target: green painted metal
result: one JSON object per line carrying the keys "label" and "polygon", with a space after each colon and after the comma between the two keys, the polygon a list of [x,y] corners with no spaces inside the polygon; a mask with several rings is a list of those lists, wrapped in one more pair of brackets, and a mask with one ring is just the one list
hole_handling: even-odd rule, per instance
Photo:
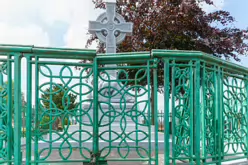
{"label": "green painted metal", "polygon": [[0,60],[1,65],[0,68],[0,119],[0,154],[1,152],[0,159],[0,163],[6,162],[7,164],[11,164],[13,161],[12,157],[13,155],[13,147],[12,126],[12,111],[7,110],[12,108],[12,104],[9,103],[12,102],[12,97],[8,99],[8,94],[13,92],[12,91],[12,83],[8,83],[8,80],[12,80],[9,78],[12,76],[11,67],[7,67],[13,62],[11,61],[10,60],[11,56],[10,54],[6,54],[4,59]]}
{"label": "green painted metal", "polygon": [[[109,162],[113,162],[142,161],[146,161],[150,164],[157,161],[156,157],[153,157],[154,153],[152,149],[158,147],[156,143],[152,143],[152,139],[156,139],[156,134],[152,134],[151,129],[151,125],[150,114],[146,117],[145,113],[151,113],[150,94],[151,87],[144,88],[140,83],[142,81],[146,81],[149,85],[151,81],[150,72],[156,62],[156,60],[149,60],[141,58],[138,64],[137,60],[136,63],[131,65],[126,65],[125,61],[119,61],[119,66],[109,67],[99,67],[99,79],[109,85],[104,88],[112,94],[108,95],[104,95],[101,88],[98,93],[102,97],[106,98],[106,101],[100,101],[99,104],[98,112],[102,111],[103,113],[104,109],[101,107],[110,103],[112,98],[119,93],[122,93],[122,97],[120,98],[120,102],[116,103],[117,107],[120,107],[120,110],[116,109],[113,107],[107,111],[105,110],[105,116],[109,116],[110,121],[104,124],[103,120],[100,116],[99,129],[106,127],[112,132],[108,138],[104,138],[103,135],[108,132],[103,132],[97,137],[106,143],[110,144],[99,151],[100,160],[105,160]],[[129,95],[135,97],[135,103],[132,108],[128,110],[126,107],[128,106],[128,101],[124,98]],[[118,79],[110,79],[108,75],[108,70],[118,70]],[[128,117],[132,119],[132,123],[135,125],[135,129],[130,132],[126,132],[130,124],[127,121]],[[112,129],[112,123],[115,122],[120,125],[120,129],[118,132]],[[113,84],[124,84],[123,88],[118,90]],[[100,64],[106,57],[102,56],[98,56]],[[146,148],[141,145],[139,145],[145,141],[147,141],[148,146]],[[143,123],[137,119],[141,117],[145,117],[145,121]],[[145,104],[142,110],[138,108],[140,104]],[[115,154],[117,156],[112,159],[111,155]],[[129,69],[133,71],[132,76],[129,72]],[[144,127],[148,131],[146,132],[143,131]],[[138,90],[143,90],[143,92],[139,93]],[[157,90],[156,85],[153,89]],[[153,81],[156,82],[156,79]],[[143,135],[143,139],[141,135]]]}
{"label": "green painted metal", "polygon": [[[27,111],[26,120],[27,118],[26,127],[26,165],[30,165],[30,163],[32,155],[32,138],[31,140],[32,134],[32,129],[31,125],[32,121],[32,97],[30,97],[30,93],[32,93],[32,80],[31,78],[27,76],[27,108],[26,113]],[[26,57],[27,63],[27,75],[31,75],[32,73],[32,67],[31,63],[30,63],[32,59],[31,60],[31,55],[27,55]]]}
{"label": "green painted metal", "polygon": [[[248,158],[248,69],[238,65],[195,51],[183,51],[155,50],[151,52],[104,54],[99,55],[93,50],[65,49],[15,45],[0,45],[0,163],[15,164],[25,163],[26,165],[37,164],[78,164],[78,163],[103,165],[112,162],[120,162],[125,163],[132,162],[153,164],[160,165],[160,153],[164,154],[164,164],[175,164],[182,162],[193,164],[221,164],[228,161]],[[24,77],[26,81],[25,86],[26,90],[25,94],[27,103],[26,108],[22,107],[21,94],[24,89]],[[112,79],[108,73],[111,69],[117,71],[117,79]],[[164,99],[158,98],[158,88],[164,88]],[[155,91],[154,98],[155,104],[150,104],[151,90]],[[134,102],[130,110],[128,96],[132,96]],[[22,125],[22,112],[24,108],[26,125]],[[160,101],[164,101],[164,109],[158,109]],[[104,64],[116,64],[118,65],[105,68]],[[165,139],[162,147],[159,142],[160,137]],[[26,61],[26,70],[23,70],[22,61]],[[80,124],[72,130],[74,121]],[[71,102],[74,95],[76,98],[75,105]],[[162,79],[164,86],[157,86]],[[118,101],[113,102],[116,96],[120,96]],[[152,126],[153,116],[156,125]],[[116,125],[119,126],[119,131],[115,130]],[[56,100],[57,96],[61,96],[61,99]],[[162,71],[157,68],[163,66]],[[126,131],[131,128],[135,130]]]}
{"label": "green painted metal", "polygon": [[99,155],[98,157],[99,149],[99,139],[98,135],[99,129],[98,119],[99,121],[98,110],[98,75],[98,66],[97,61],[98,60],[94,59],[93,69],[94,83],[94,100],[93,104],[94,108],[94,115],[95,113],[93,120],[93,129],[95,134],[93,136],[93,151],[94,155],[93,156],[94,162],[98,162],[99,160]]}
{"label": "green painted metal", "polygon": [[[8,97],[8,102],[6,99],[7,105],[8,103],[7,107],[9,108],[6,109],[7,113],[7,124],[6,122],[7,130],[7,139],[5,139],[7,142],[7,151],[8,159],[7,157],[8,162],[7,163],[8,165],[12,164],[13,148],[14,144],[13,146],[14,138],[13,140],[14,134],[13,136],[12,120],[13,110],[12,112],[13,106],[12,101],[13,97]],[[7,85],[7,91],[6,96],[8,96],[13,93],[12,87],[13,85],[11,81],[12,79],[12,69],[11,64],[12,66],[11,57],[12,56],[8,55],[7,60],[6,67],[7,65],[7,73],[6,71],[7,80],[9,83]],[[3,64],[0,66],[4,66],[4,62]],[[0,96],[3,97],[3,95]]]}
{"label": "green painted metal", "polygon": [[196,158],[196,162],[197,164],[201,164],[201,155],[200,142],[201,134],[201,114],[200,101],[202,101],[198,98],[200,98],[200,76],[201,78],[200,71],[200,60],[196,61],[196,65],[194,75],[195,73],[195,81],[194,79],[195,85],[194,92],[195,97],[194,104],[195,105],[194,114],[195,135],[194,139],[195,143],[194,149],[195,151],[194,153]]}
{"label": "green painted metal", "polygon": [[[151,97],[151,93],[152,87],[150,86],[151,82],[150,77],[150,61],[147,61],[147,67],[146,72],[147,80],[147,84],[149,84],[147,92],[148,97],[147,95],[148,99],[149,98]],[[148,164],[151,164],[152,162],[151,158],[150,160],[152,154],[151,145],[151,137],[149,136],[151,133],[151,127],[148,128],[148,135],[149,139],[148,137],[149,142],[148,142],[149,144],[147,152],[148,153],[147,155],[149,158]],[[149,127],[150,124],[151,125],[152,118],[151,117],[155,114],[151,114],[151,105],[149,101],[148,106],[148,110],[147,110],[149,115],[148,117],[148,121],[144,123],[147,123]],[[137,90],[136,88],[135,96],[136,94],[135,98],[135,102],[138,102]],[[136,128],[136,130],[139,130],[138,125],[137,123]],[[135,82],[135,86],[138,86],[138,82]],[[138,146],[138,144],[136,141],[136,146]],[[135,79],[137,77],[139,77],[135,75]],[[136,134],[136,137],[138,137],[138,134]],[[141,156],[141,155],[139,152],[138,154]],[[134,114],[137,115],[137,114],[138,113]],[[136,120],[138,120],[137,117]],[[139,74],[139,71],[138,72]],[[144,110],[143,111],[144,113]]]}
{"label": "green painted metal", "polygon": [[14,164],[18,164],[21,162],[22,162],[21,141],[21,102],[21,63],[21,55],[22,54],[18,53],[13,55],[15,56],[14,60],[14,122],[15,120],[14,125]]}
{"label": "green painted metal", "polygon": [[165,129],[164,130],[164,141],[165,139],[164,146],[165,150],[164,155],[164,164],[169,164],[170,162],[170,149],[171,149],[169,141],[170,141],[170,134],[171,130],[169,122],[170,120],[169,116],[170,112],[170,108],[169,104],[170,100],[170,71],[169,60],[167,59],[162,59],[164,63],[164,85],[164,103],[168,103],[164,105],[164,115],[165,113],[163,120]]}
{"label": "green painted metal", "polygon": [[[177,160],[183,160],[190,163],[201,164],[222,164],[222,162],[247,158],[248,146],[247,148],[248,122],[247,113],[248,109],[247,100],[248,95],[247,86],[247,76],[248,72],[247,68],[210,56],[200,52],[193,52],[158,50],[152,51],[153,57],[162,58],[164,63],[165,101],[166,103],[170,94],[172,107],[172,134],[170,138],[167,132],[165,135],[165,142],[168,142],[168,138],[172,140],[172,148],[169,152],[170,157],[168,161],[168,152],[165,156],[165,164],[169,164],[171,160],[175,165]],[[168,104],[165,108],[165,120],[168,119]],[[180,103],[181,99],[190,100],[191,104],[186,102]],[[179,134],[178,128],[183,128],[184,131]],[[171,90],[166,89],[169,83]],[[193,155],[191,150],[192,145],[194,148]],[[165,121],[165,124],[168,128],[168,121]],[[177,139],[180,139],[180,143],[177,143]],[[192,102],[192,95],[195,97]],[[172,81],[167,80],[171,77]],[[193,104],[195,108],[190,107]],[[168,73],[168,70],[173,71]]]}
{"label": "green painted metal", "polygon": [[[158,130],[159,121],[158,104],[157,105],[158,101],[158,84],[157,80],[158,78],[157,65],[158,61],[159,60],[155,59],[155,63],[154,66],[155,64],[153,71],[153,84],[154,98],[153,98],[155,103],[153,109],[154,107],[154,115],[152,112],[151,114],[155,119],[154,126],[155,124],[155,142],[159,141],[158,140],[158,134],[159,128]],[[155,143],[155,164],[159,164],[158,159],[159,161],[159,152],[158,143]]]}

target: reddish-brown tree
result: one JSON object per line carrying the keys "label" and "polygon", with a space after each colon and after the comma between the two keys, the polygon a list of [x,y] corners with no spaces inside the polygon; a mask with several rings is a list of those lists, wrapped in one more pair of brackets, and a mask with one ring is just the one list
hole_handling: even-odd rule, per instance
{"label": "reddish-brown tree", "polygon": [[[133,35],[129,37],[120,45],[118,47],[118,52],[143,51],[149,51],[152,49],[167,49],[190,50],[198,50],[217,56],[233,57],[234,59],[238,60],[237,54],[243,55],[248,51],[248,45],[243,41],[248,39],[247,30],[239,29],[234,26],[235,20],[227,11],[220,10],[209,13],[207,13],[200,7],[199,2],[204,2],[210,5],[214,5],[212,0],[117,0],[117,12],[124,16],[125,20],[134,23]],[[93,0],[96,8],[105,8],[105,3],[101,0]],[[96,40],[96,37],[92,35],[88,41],[86,46],[91,45],[92,41]],[[104,52],[104,48],[102,44],[99,44],[99,52]]]}

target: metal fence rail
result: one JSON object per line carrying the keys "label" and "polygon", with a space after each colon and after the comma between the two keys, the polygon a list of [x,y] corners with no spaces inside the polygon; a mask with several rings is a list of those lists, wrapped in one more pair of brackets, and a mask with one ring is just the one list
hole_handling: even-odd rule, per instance
{"label": "metal fence rail", "polygon": [[[192,163],[203,164],[209,164],[214,163],[221,164],[221,162],[240,159],[247,158],[248,128],[247,90],[248,84],[247,77],[248,73],[248,69],[210,56],[200,52],[169,51],[155,50],[153,52],[154,56],[163,60],[164,68],[164,79],[165,103],[171,102],[171,108],[167,103],[164,110],[165,114],[164,122],[165,128],[165,163],[168,164],[171,160],[174,164],[178,160],[185,160]],[[172,136],[169,136],[169,115],[170,107],[172,110]],[[172,146],[169,145],[169,140],[172,140]]]}
{"label": "metal fence rail", "polygon": [[[94,50],[65,49],[12,45],[0,45],[0,163],[14,164],[65,163],[96,163],[105,164],[109,162],[132,162],[154,164],[176,164],[180,162],[195,164],[220,164],[227,161],[248,158],[248,95],[248,69],[205,54],[201,52],[185,51],[152,50],[152,52],[126,53],[111,55],[105,54],[97,55]],[[157,92],[160,87],[164,88],[164,98],[159,97]],[[117,71],[117,79],[112,79],[110,73]],[[164,101],[164,109],[158,109],[158,105]],[[22,92],[24,92],[26,104],[22,99]]]}

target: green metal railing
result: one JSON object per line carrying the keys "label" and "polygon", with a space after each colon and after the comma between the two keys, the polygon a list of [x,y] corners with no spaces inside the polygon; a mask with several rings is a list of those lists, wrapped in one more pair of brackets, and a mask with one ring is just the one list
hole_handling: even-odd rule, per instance
{"label": "green metal railing", "polygon": [[[154,164],[161,165],[160,155],[164,155],[164,164],[176,164],[180,162],[195,164],[220,164],[227,161],[242,159],[247,159],[248,127],[248,90],[248,69],[199,52],[191,51],[181,51],[153,50],[152,52],[126,53],[110,55],[106,54],[97,55],[95,50],[64,49],[14,45],[0,45],[0,163],[19,164],[60,163],[106,164],[110,162],[132,162]],[[26,97],[25,115],[21,115],[23,108],[21,97],[23,91]],[[158,97],[158,88],[164,88],[164,98]],[[117,71],[117,78],[111,78],[110,71]],[[165,109],[158,109],[159,105],[163,100]],[[71,120],[76,121],[79,125],[73,125]],[[154,104],[150,103],[153,95]]]}
{"label": "green metal railing", "polygon": [[[247,79],[248,69],[219,59],[200,52],[170,51],[154,50],[153,55],[163,61],[164,67],[164,89],[165,93],[164,102],[170,103],[171,107],[167,104],[164,109],[165,115],[164,124],[166,129],[165,132],[165,164],[169,164],[171,160],[175,165],[178,160],[185,160],[191,163],[204,164],[213,164],[211,163],[221,164],[221,162],[246,158],[247,160],[248,127],[247,86]],[[169,135],[169,114],[170,108],[172,109],[172,136]],[[171,146],[168,144],[170,139],[173,141]]]}

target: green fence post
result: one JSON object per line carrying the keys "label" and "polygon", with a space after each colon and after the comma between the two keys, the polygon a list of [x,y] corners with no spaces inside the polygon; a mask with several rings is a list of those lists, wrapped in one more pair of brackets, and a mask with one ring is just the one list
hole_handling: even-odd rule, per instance
{"label": "green fence post", "polygon": [[26,124],[26,165],[29,165],[31,160],[32,153],[31,152],[31,146],[32,148],[31,141],[31,131],[32,133],[31,127],[32,109],[32,71],[31,56],[29,55],[26,56],[27,62],[27,107]]}
{"label": "green fence post", "polygon": [[201,133],[202,137],[201,140],[202,146],[202,150],[201,148],[202,152],[201,154],[203,157],[203,162],[205,162],[207,156],[206,153],[206,124],[205,113],[207,113],[206,104],[207,100],[206,99],[206,90],[208,86],[206,84],[206,63],[204,62],[202,67],[203,67],[201,71],[202,71],[201,80],[201,89],[202,87],[201,92],[201,102],[202,100],[201,107]]}
{"label": "green fence post", "polygon": [[99,140],[98,133],[99,135],[98,120],[98,67],[97,58],[94,58],[93,65],[93,79],[94,83],[93,94],[94,99],[93,102],[94,111],[93,122],[93,151],[96,164],[97,163],[99,162],[99,155],[98,157],[99,149]]}
{"label": "green fence post", "polygon": [[194,152],[196,159],[196,164],[199,165],[201,164],[201,159],[200,146],[201,140],[200,142],[201,130],[201,117],[200,100],[200,76],[201,78],[200,71],[201,67],[200,64],[200,60],[196,61],[195,76],[194,75],[195,81],[195,86],[194,91],[195,95],[194,106],[195,104],[194,114],[195,114],[194,116],[195,120],[194,118],[195,124],[194,122],[195,136],[195,140],[194,138],[195,146],[195,154]]}
{"label": "green fence post", "polygon": [[[149,143],[148,148],[148,152],[147,154],[149,155],[149,159],[148,164],[152,164],[152,156],[151,139],[151,125],[153,124],[152,119],[153,121],[152,117],[153,119],[154,114],[152,114],[153,111],[151,110],[151,106],[152,108],[152,109],[155,107],[152,107],[153,106],[149,101],[148,112],[149,116],[148,117],[149,128],[148,129],[148,135],[149,133],[148,139]],[[146,69],[147,73],[147,77],[148,91],[147,96],[148,94],[148,99],[152,98],[151,97],[154,97],[154,93],[155,91],[152,92],[153,94],[153,96],[151,96],[151,89],[152,90],[154,90],[150,87],[152,86],[151,80],[150,69],[150,61],[147,61],[147,65]],[[135,96],[136,98],[136,103],[137,101],[137,95]],[[138,143],[136,143],[136,146],[138,146]],[[155,99],[153,98],[151,99]],[[138,128],[137,129],[138,131]]]}
{"label": "green fence post", "polygon": [[[172,78],[171,82],[172,81],[171,85],[172,105],[171,104],[172,112],[172,148],[176,147],[175,145],[176,141],[175,138],[176,130],[175,132],[176,128],[176,124],[175,117],[176,119],[175,115],[176,117],[175,110],[175,101],[176,103],[175,96],[175,72],[176,74],[175,69],[175,60],[173,60],[172,63],[172,73],[171,80]],[[172,163],[173,165],[176,164],[176,151],[172,149]]]}
{"label": "green fence post", "polygon": [[155,165],[158,165],[159,154],[158,141],[158,107],[157,109],[158,105],[158,84],[157,79],[158,75],[157,70],[157,64],[158,60],[156,59],[154,59],[154,64],[155,68],[153,70],[153,84],[154,90],[153,88],[154,92],[153,91],[154,95],[154,99],[153,97],[154,105],[154,110],[155,126]]}
{"label": "green fence post", "polygon": [[21,127],[22,123],[21,116],[21,54],[15,54],[14,59],[14,104],[14,127],[14,164],[16,164],[17,165],[22,163],[21,143]]}
{"label": "green fence post", "polygon": [[214,66],[214,73],[213,77],[214,87],[215,91],[214,89],[214,115],[213,119],[214,135],[214,152],[215,150],[213,157],[213,161],[217,161],[218,145],[218,132],[217,128],[218,124],[218,114],[219,108],[218,106],[219,102],[218,95],[219,89],[218,91],[219,86],[217,82],[218,77],[217,76],[218,70],[216,66]]}
{"label": "green fence post", "polygon": [[[3,88],[3,83],[4,85],[3,78],[3,74],[4,73],[0,72],[0,87]],[[1,132],[2,132],[4,125],[3,127],[4,123],[5,125],[4,120],[2,116],[0,119],[0,126]],[[4,139],[1,139],[0,142],[0,149],[2,150],[4,147]],[[3,100],[4,96],[1,96],[0,99],[0,105],[2,105],[3,104]],[[0,107],[1,113],[3,111],[2,106]],[[7,140],[9,140],[8,138]]]}
{"label": "green fence post", "polygon": [[[246,75],[245,78],[246,93],[246,123],[248,123],[248,75]],[[248,161],[248,124],[246,124],[246,144],[245,142],[246,148],[246,153],[245,154]]]}
{"label": "green fence post", "polygon": [[224,125],[223,116],[224,114],[223,107],[224,109],[223,104],[223,97],[224,99],[223,92],[224,94],[223,87],[223,71],[221,67],[219,67],[218,70],[219,90],[219,131],[220,129],[219,134],[219,162],[223,162],[221,161],[225,158],[223,157],[224,153],[224,148],[223,150],[224,144],[224,128],[223,130]]}
{"label": "green fence post", "polygon": [[[13,145],[14,141],[13,136],[12,117],[12,111],[13,107],[12,102],[12,97],[8,97],[8,117],[7,122],[8,128],[7,126],[8,130],[8,151],[7,149],[8,156],[8,160],[12,160],[13,152]],[[7,67],[7,74],[8,78],[7,79],[9,83],[8,82],[7,93],[8,95],[12,95],[12,66],[11,57],[9,54],[8,58]],[[7,163],[10,165],[13,163],[11,162]]]}
{"label": "green fence post", "polygon": [[223,92],[222,84],[220,83],[223,81],[219,80],[224,78],[221,75],[221,71],[219,65],[215,73],[215,89],[216,87],[215,94],[215,126],[216,140],[215,142],[216,146],[216,150],[215,161],[217,161],[218,159],[217,165],[221,165],[222,151],[222,128],[221,130],[222,124],[222,118],[221,120],[223,113],[222,115],[221,103],[223,99],[222,97],[221,99],[221,92]]}
{"label": "green fence post", "polygon": [[195,158],[195,153],[194,149],[195,145],[193,144],[195,144],[194,140],[195,142],[195,137],[194,137],[195,132],[194,123],[194,107],[195,109],[194,102],[194,76],[193,78],[194,74],[194,70],[193,65],[194,65],[193,61],[189,61],[190,68],[188,69],[190,69],[189,78],[190,90],[189,101],[190,99],[189,104],[189,110],[191,110],[190,113],[190,119],[189,117],[190,123],[190,143],[189,152],[190,158],[189,160],[191,165],[194,164]]}
{"label": "green fence post", "polygon": [[164,142],[165,140],[164,147],[164,163],[165,165],[169,165],[170,163],[170,131],[169,116],[170,110],[169,106],[170,88],[170,83],[169,64],[169,60],[167,59],[163,59],[164,65],[164,118],[163,120],[165,129],[164,130]]}
{"label": "green fence post", "polygon": [[38,142],[39,138],[37,134],[36,133],[36,129],[40,129],[39,126],[40,125],[39,120],[39,66],[38,61],[39,63],[39,57],[37,56],[35,56],[35,117],[34,122],[35,120],[34,127],[34,135],[35,139],[34,146],[34,157],[35,165],[37,165],[39,164],[35,162],[38,160],[39,160],[39,149]]}

